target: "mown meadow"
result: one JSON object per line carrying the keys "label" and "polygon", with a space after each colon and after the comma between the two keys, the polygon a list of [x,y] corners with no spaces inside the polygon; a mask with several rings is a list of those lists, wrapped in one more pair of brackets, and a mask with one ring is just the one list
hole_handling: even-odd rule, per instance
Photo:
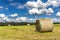
{"label": "mown meadow", "polygon": [[35,31],[36,29],[35,30],[35,25],[31,25],[27,26],[29,25],[17,26],[0,26],[0,40],[60,40],[60,24],[54,24],[54,27],[53,32],[48,32],[42,33]]}

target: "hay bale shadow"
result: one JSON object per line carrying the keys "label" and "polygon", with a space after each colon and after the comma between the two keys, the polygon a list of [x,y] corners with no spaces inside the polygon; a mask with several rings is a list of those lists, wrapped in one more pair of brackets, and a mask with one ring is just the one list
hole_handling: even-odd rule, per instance
{"label": "hay bale shadow", "polygon": [[52,31],[54,30],[48,31],[43,31],[35,30],[35,32],[44,33],[54,32]]}

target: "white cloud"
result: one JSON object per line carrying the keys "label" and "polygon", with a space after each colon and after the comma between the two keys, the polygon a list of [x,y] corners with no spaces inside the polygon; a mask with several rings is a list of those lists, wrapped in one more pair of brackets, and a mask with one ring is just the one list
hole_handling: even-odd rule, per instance
{"label": "white cloud", "polygon": [[5,19],[5,21],[9,18],[4,14],[0,14],[0,22],[3,22]]}
{"label": "white cloud", "polygon": [[[56,0],[49,0],[45,3],[44,3],[40,0],[36,0],[38,1],[27,1],[26,4],[22,4],[18,2],[10,3],[10,5],[16,7],[18,9],[24,9],[22,8],[29,6],[27,7],[39,8],[45,8],[52,5],[53,7],[57,7],[60,6],[60,4],[59,6],[60,2]],[[9,0],[12,1],[14,0]]]}
{"label": "white cloud", "polygon": [[9,18],[5,20],[8,22],[16,22],[16,19]]}
{"label": "white cloud", "polygon": [[52,0],[50,1],[55,1],[60,2],[60,0]]}
{"label": "white cloud", "polygon": [[31,18],[27,19],[30,21],[27,22],[35,22],[37,20],[32,18]]}
{"label": "white cloud", "polygon": [[26,21],[26,17],[21,17],[19,18],[23,21]]}
{"label": "white cloud", "polygon": [[54,13],[53,9],[52,8],[48,8],[49,13]]}
{"label": "white cloud", "polygon": [[38,11],[38,8],[31,8],[33,9],[29,10],[29,13],[32,14],[44,14],[42,13],[50,14],[54,13],[53,9],[51,8],[45,9],[47,8],[43,9],[39,9]]}
{"label": "white cloud", "polygon": [[46,4],[39,0],[36,1],[38,2],[33,1],[29,1],[25,4],[28,6],[35,8],[46,8],[48,6]]}
{"label": "white cloud", "polygon": [[60,6],[60,2],[56,0],[49,0],[46,2],[47,6],[51,6],[52,5],[54,7],[56,7]]}
{"label": "white cloud", "polygon": [[26,22],[27,20],[26,19],[28,18],[24,17],[19,17],[15,20],[18,22]]}
{"label": "white cloud", "polygon": [[9,17],[4,17],[3,20],[7,20],[8,18]]}
{"label": "white cloud", "polygon": [[49,13],[48,9],[41,9],[38,11],[42,14],[45,13]]}
{"label": "white cloud", "polygon": [[19,15],[16,13],[14,14],[9,15],[12,17],[17,17]]}
{"label": "white cloud", "polygon": [[58,13],[55,15],[60,16],[60,12],[56,12]]}
{"label": "white cloud", "polygon": [[33,10],[29,10],[29,13],[32,14],[39,14],[39,10],[36,8],[31,9]]}
{"label": "white cloud", "polygon": [[55,1],[52,1],[53,8],[54,7],[58,7],[59,5],[60,7],[59,2]]}
{"label": "white cloud", "polygon": [[0,14],[0,16],[1,18],[5,17],[5,14]]}
{"label": "white cloud", "polygon": [[60,2],[55,0],[49,0],[45,3],[44,4],[41,0],[37,0],[37,2],[35,1],[28,1],[26,4],[27,6],[35,8],[45,8],[52,5],[53,7],[57,7],[60,6]]}
{"label": "white cloud", "polygon": [[55,12],[54,11],[52,8],[47,8],[47,7],[52,5],[52,6],[56,7],[59,6],[57,1],[53,1],[49,0],[48,1],[44,3],[40,0],[36,0],[38,1],[29,1],[25,4],[30,8],[31,6],[31,9],[29,9],[29,13],[32,14],[39,14],[37,15],[45,13],[48,15],[50,15]]}
{"label": "white cloud", "polygon": [[51,3],[51,0],[47,0],[47,3],[46,1],[47,6],[53,5]]}
{"label": "white cloud", "polygon": [[35,22],[36,19],[24,17],[18,17],[16,20],[16,22]]}
{"label": "white cloud", "polygon": [[3,9],[5,7],[1,6],[0,5],[0,9]]}
{"label": "white cloud", "polygon": [[54,22],[60,22],[60,18],[52,18],[50,19]]}
{"label": "white cloud", "polygon": [[9,19],[6,19],[6,21],[9,21]]}
{"label": "white cloud", "polygon": [[[0,14],[0,22],[35,22],[35,19],[31,18],[23,17],[12,18],[8,18],[10,17],[5,15],[5,14]],[[16,15],[15,13],[14,15]]]}

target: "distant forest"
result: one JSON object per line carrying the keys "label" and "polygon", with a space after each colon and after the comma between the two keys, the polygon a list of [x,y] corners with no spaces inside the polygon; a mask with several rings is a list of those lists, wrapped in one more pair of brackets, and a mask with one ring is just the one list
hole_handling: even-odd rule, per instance
{"label": "distant forest", "polygon": [[[25,25],[30,24],[31,25],[35,25],[35,23],[31,23],[25,22],[0,22],[0,26],[6,26],[10,25],[11,26],[16,26]],[[54,24],[60,24],[60,22],[54,22]]]}
{"label": "distant forest", "polygon": [[31,24],[29,25],[34,25],[36,23],[32,23],[22,22],[0,22],[0,26],[9,26],[7,25],[13,26],[17,26],[24,25]]}

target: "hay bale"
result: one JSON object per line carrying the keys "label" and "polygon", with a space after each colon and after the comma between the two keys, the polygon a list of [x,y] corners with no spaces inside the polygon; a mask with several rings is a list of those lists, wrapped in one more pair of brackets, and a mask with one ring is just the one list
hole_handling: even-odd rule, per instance
{"label": "hay bale", "polygon": [[29,26],[30,26],[30,24],[26,24]]}
{"label": "hay bale", "polygon": [[11,26],[9,23],[8,26]]}
{"label": "hay bale", "polygon": [[40,32],[52,32],[53,28],[53,23],[51,19],[41,18],[43,19],[40,19],[36,20],[36,30]]}

